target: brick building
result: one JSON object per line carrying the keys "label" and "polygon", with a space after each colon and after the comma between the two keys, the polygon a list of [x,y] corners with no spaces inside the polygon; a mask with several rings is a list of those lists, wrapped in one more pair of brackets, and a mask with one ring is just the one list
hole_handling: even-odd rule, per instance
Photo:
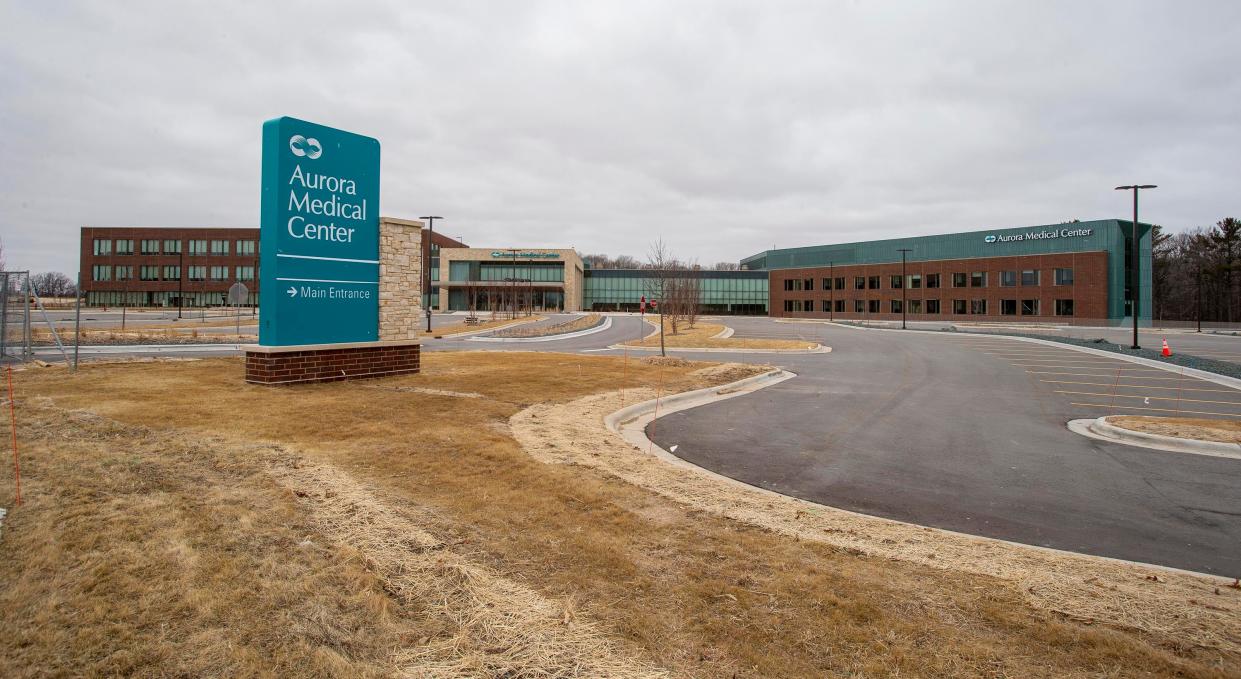
{"label": "brick building", "polygon": [[[766,251],[741,261],[742,269],[767,269],[769,278],[769,316],[855,320],[901,320],[949,320],[965,322],[1047,322],[1077,324],[1119,324],[1130,314],[1129,263],[1132,258],[1132,221],[1102,220],[1095,221]],[[1140,225],[1139,320],[1150,320],[1151,276],[1150,226]],[[902,270],[902,249],[906,260]]]}
{"label": "brick building", "polygon": [[[140,306],[191,307],[224,305],[230,285],[240,281],[250,290],[247,306],[258,304],[259,228],[93,227],[82,227],[80,246],[80,268],[86,304],[94,306]],[[463,243],[437,233],[422,242],[423,257],[438,256],[439,249],[465,247]]]}

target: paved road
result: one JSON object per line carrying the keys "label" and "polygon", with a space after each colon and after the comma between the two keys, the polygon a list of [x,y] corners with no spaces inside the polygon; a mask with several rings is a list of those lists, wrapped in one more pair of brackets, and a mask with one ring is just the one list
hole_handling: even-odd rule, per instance
{"label": "paved road", "polygon": [[959,531],[1032,544],[1233,576],[1241,574],[1241,460],[1162,452],[1091,440],[1069,432],[1064,424],[1071,419],[1114,413],[1165,414],[1200,412],[1204,417],[1241,418],[1241,391],[1116,360],[1011,340],[853,329],[822,325],[811,330],[783,328],[765,319],[733,320],[738,336],[764,334],[815,338],[833,347],[832,354],[778,358],[799,377],[750,395],[662,417],[652,434],[662,448],[678,444],[678,455],[699,465],[763,488],[846,509]]}

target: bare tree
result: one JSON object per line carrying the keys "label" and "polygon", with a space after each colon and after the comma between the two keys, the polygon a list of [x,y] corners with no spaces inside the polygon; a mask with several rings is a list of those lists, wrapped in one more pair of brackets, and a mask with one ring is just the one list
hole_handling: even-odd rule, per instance
{"label": "bare tree", "polygon": [[31,283],[37,294],[46,297],[66,297],[75,294],[75,283],[66,275],[59,272],[43,272],[32,276]]}
{"label": "bare tree", "polygon": [[721,261],[716,263],[710,267],[711,270],[722,271],[734,271],[739,270],[739,264],[736,262]]}
{"label": "bare tree", "polygon": [[7,269],[6,264],[4,248],[3,240],[0,238],[0,271]]}
{"label": "bare tree", "polygon": [[636,269],[641,268],[641,262],[634,257],[627,255],[619,255],[612,260],[615,269]]}

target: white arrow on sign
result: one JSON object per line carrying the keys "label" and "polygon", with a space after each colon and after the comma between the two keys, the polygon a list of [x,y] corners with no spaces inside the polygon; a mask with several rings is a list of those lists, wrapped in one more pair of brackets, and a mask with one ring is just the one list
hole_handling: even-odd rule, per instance
{"label": "white arrow on sign", "polygon": [[287,294],[292,298],[297,296],[297,288],[290,286],[287,291]]}

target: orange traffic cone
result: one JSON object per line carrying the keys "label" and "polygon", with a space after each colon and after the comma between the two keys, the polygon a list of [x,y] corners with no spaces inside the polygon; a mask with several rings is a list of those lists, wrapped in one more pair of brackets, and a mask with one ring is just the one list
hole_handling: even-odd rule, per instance
{"label": "orange traffic cone", "polygon": [[1172,352],[1168,344],[1166,338],[1164,338],[1162,344],[1161,356],[1165,357],[1172,357]]}

